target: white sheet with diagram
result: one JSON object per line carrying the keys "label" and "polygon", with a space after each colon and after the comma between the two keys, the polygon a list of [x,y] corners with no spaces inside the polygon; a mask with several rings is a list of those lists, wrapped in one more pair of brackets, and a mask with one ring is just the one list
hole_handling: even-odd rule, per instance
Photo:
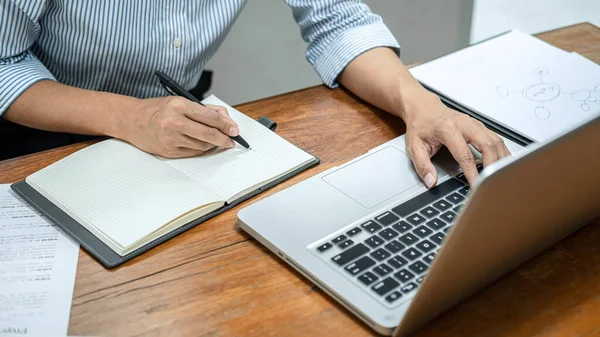
{"label": "white sheet with diagram", "polygon": [[600,66],[580,55],[569,53],[548,44],[536,38],[518,31],[513,31],[498,37],[442,57],[411,69],[411,73],[420,81],[440,94],[459,104],[535,141],[543,141],[562,133],[600,114]]}

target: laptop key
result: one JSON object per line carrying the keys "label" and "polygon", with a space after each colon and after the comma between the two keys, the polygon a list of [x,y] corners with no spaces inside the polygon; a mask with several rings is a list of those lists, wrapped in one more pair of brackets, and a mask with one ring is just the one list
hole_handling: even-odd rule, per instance
{"label": "laptop key", "polygon": [[465,198],[461,195],[455,192],[446,197],[446,201],[447,200],[455,204],[458,204],[465,200]]}
{"label": "laptop key", "polygon": [[439,211],[435,210],[433,207],[429,206],[427,207],[420,211],[421,212],[419,213],[428,218],[431,218],[439,214]]}
{"label": "laptop key", "polygon": [[365,254],[371,250],[368,247],[361,243],[358,244],[333,257],[330,259],[338,265],[342,266],[351,261]]}
{"label": "laptop key", "polygon": [[418,278],[417,277],[416,282],[420,284],[420,282],[421,284],[424,278],[424,276],[422,276]]}
{"label": "laptop key", "polygon": [[385,295],[387,293],[400,285],[399,283],[390,277],[388,277],[375,284],[371,289],[381,296]]}
{"label": "laptop key", "polygon": [[426,270],[427,270],[428,266],[422,262],[420,261],[416,261],[416,262],[410,265],[409,268],[410,269],[417,274],[420,274]]}
{"label": "laptop key", "polygon": [[317,247],[317,249],[319,252],[323,252],[331,248],[332,246],[332,244],[328,242],[327,242],[323,244],[322,245]]}
{"label": "laptop key", "polygon": [[464,208],[464,204],[459,204],[459,205],[453,208],[452,211],[455,213],[459,213]]}
{"label": "laptop key", "polygon": [[392,227],[396,230],[401,233],[404,233],[413,228],[412,226],[404,221],[400,221],[399,223],[393,225]]}
{"label": "laptop key", "polygon": [[397,232],[391,228],[386,228],[379,233],[379,236],[383,238],[388,241],[393,239],[394,238],[399,235],[398,232]]}
{"label": "laptop key", "polygon": [[417,225],[422,223],[427,220],[422,216],[418,214],[413,214],[407,218],[408,222],[409,222],[414,225]]}
{"label": "laptop key", "polygon": [[443,233],[439,232],[431,236],[430,237],[429,239],[433,241],[439,245],[440,244],[441,244],[445,237],[445,235]]}
{"label": "laptop key", "polygon": [[352,240],[349,239],[345,241],[338,245],[339,248],[344,249],[350,246],[354,243]]}
{"label": "laptop key", "polygon": [[398,206],[392,208],[392,212],[402,217],[406,217],[409,215],[426,206],[430,203],[442,197],[463,186],[462,182],[456,179],[448,179],[448,180],[432,188]]}
{"label": "laptop key", "polygon": [[393,291],[393,292],[386,296],[385,299],[388,303],[392,303],[396,301],[398,299],[402,297],[402,294],[398,291]]}
{"label": "laptop key", "polygon": [[444,200],[439,200],[432,205],[439,210],[444,211],[452,207],[452,205],[448,202]]}
{"label": "laptop key", "polygon": [[364,241],[366,244],[372,248],[375,248],[383,244],[384,242],[384,240],[379,237],[375,235],[374,235]]}
{"label": "laptop key", "polygon": [[337,237],[332,240],[332,243],[336,244],[340,243],[346,239],[347,237],[345,235],[341,235]]}
{"label": "laptop key", "polygon": [[451,230],[453,226],[451,225],[447,227],[443,230],[445,233],[447,233]]}
{"label": "laptop key", "polygon": [[434,230],[438,230],[446,226],[447,223],[440,219],[436,218],[431,220],[426,223],[427,226]]}
{"label": "laptop key", "polygon": [[404,249],[405,247],[405,246],[396,240],[392,240],[383,247],[385,248],[392,253],[396,253]]}
{"label": "laptop key", "polygon": [[356,235],[360,233],[361,231],[362,233],[362,229],[358,227],[356,227],[350,230],[351,231],[346,232],[347,235],[351,237]]}
{"label": "laptop key", "polygon": [[383,227],[373,222],[375,221],[369,221],[367,222],[362,224],[361,227],[362,227],[367,231],[370,233],[373,233],[381,229]]}
{"label": "laptop key", "polygon": [[391,254],[385,250],[380,248],[372,252],[370,255],[378,261],[381,261],[391,256]]}
{"label": "laptop key", "polygon": [[407,234],[402,235],[398,240],[403,243],[407,245],[410,245],[418,241],[419,239],[415,236],[410,233],[405,233]]}
{"label": "laptop key", "polygon": [[418,249],[426,253],[432,250],[437,247],[433,244],[433,243],[427,240],[423,240],[415,245]]}
{"label": "laptop key", "polygon": [[403,269],[394,274],[394,275],[397,279],[404,283],[409,281],[416,276],[409,271],[405,269]]}
{"label": "laptop key", "polygon": [[413,282],[411,282],[401,287],[400,290],[405,294],[410,292],[416,289],[417,287],[417,285]]}
{"label": "laptop key", "polygon": [[426,237],[432,233],[433,233],[433,231],[425,226],[423,225],[420,226],[414,230],[412,232],[422,238]]}
{"label": "laptop key", "polygon": [[390,212],[386,212],[374,218],[378,221],[378,222],[385,226],[387,226],[399,220],[399,217]]}
{"label": "laptop key", "polygon": [[347,266],[344,269],[349,273],[352,275],[357,275],[362,272],[374,265],[376,264],[374,260],[373,260],[367,256],[363,256],[363,257],[351,263]]}
{"label": "laptop key", "polygon": [[394,270],[386,264],[384,263],[383,263],[373,268],[373,271],[380,276],[384,276],[388,274]]}
{"label": "laptop key", "polygon": [[408,261],[399,256],[395,256],[393,257],[387,261],[387,263],[396,269],[398,269],[408,264]]}
{"label": "laptop key", "polygon": [[466,185],[468,186],[465,186],[459,189],[458,192],[466,196],[467,196],[470,191],[470,186]]}
{"label": "laptop key", "polygon": [[379,279],[376,275],[368,271],[358,277],[359,282],[360,281],[367,286],[371,284]]}
{"label": "laptop key", "polygon": [[412,247],[402,252],[401,255],[412,261],[423,255],[422,253]]}
{"label": "laptop key", "polygon": [[427,255],[421,259],[426,263],[430,265],[433,261],[435,257],[436,253],[431,253]]}
{"label": "laptop key", "polygon": [[454,221],[455,215],[456,214],[450,211],[441,215],[440,218],[444,219],[445,221],[450,223]]}

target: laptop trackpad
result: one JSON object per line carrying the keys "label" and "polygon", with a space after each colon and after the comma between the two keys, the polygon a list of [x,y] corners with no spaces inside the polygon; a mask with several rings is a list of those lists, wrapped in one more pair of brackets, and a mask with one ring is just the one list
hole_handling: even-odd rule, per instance
{"label": "laptop trackpad", "polygon": [[411,188],[418,184],[423,184],[414,169],[411,161],[406,153],[392,146],[389,146],[368,155],[362,159],[349,165],[324,176],[323,180],[360,204],[367,208],[371,208]]}

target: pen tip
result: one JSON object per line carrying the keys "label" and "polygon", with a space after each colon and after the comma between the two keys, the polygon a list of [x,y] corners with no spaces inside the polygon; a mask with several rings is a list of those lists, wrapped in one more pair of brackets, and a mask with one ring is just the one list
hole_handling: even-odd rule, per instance
{"label": "pen tip", "polygon": [[250,147],[248,147],[248,150],[252,150],[252,148]]}

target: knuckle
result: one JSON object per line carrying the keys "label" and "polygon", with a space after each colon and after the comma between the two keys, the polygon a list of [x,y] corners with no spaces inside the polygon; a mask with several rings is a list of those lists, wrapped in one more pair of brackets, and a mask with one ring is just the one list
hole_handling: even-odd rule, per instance
{"label": "knuckle", "polygon": [[211,109],[207,109],[207,118],[210,124],[213,125],[217,125],[220,121],[221,120],[219,115],[217,111]]}
{"label": "knuckle", "polygon": [[415,167],[417,171],[417,172],[424,173],[428,170],[428,165],[426,163],[422,162],[418,163],[416,163]]}
{"label": "knuckle", "polygon": [[215,146],[209,143],[203,142],[199,145],[199,150],[203,152],[207,151],[213,148]]}
{"label": "knuckle", "polygon": [[216,140],[217,138],[217,130],[213,128],[209,128],[204,131],[205,140],[212,142]]}
{"label": "knuckle", "polygon": [[181,97],[169,97],[167,103],[166,102],[167,107],[173,110],[180,111],[186,109],[187,105],[186,99]]}
{"label": "knuckle", "polygon": [[455,121],[451,119],[445,119],[439,123],[439,129],[444,132],[451,132],[455,131],[457,127]]}
{"label": "knuckle", "polygon": [[474,161],[474,157],[472,153],[470,151],[466,151],[459,154],[458,159],[461,162],[469,162]]}
{"label": "knuckle", "polygon": [[173,158],[177,157],[176,151],[174,149],[170,148],[164,148],[159,151],[159,155],[168,158]]}
{"label": "knuckle", "polygon": [[502,139],[496,136],[492,136],[487,139],[483,145],[488,148],[495,148],[502,144],[504,144],[503,143]]}
{"label": "knuckle", "polygon": [[178,127],[178,122],[176,117],[172,115],[167,115],[169,116],[165,116],[160,120],[160,124],[161,128],[166,129],[174,129]]}
{"label": "knuckle", "polygon": [[415,154],[419,152],[419,147],[415,141],[410,141],[409,143],[408,141],[406,147],[409,154],[409,155],[413,156]]}

